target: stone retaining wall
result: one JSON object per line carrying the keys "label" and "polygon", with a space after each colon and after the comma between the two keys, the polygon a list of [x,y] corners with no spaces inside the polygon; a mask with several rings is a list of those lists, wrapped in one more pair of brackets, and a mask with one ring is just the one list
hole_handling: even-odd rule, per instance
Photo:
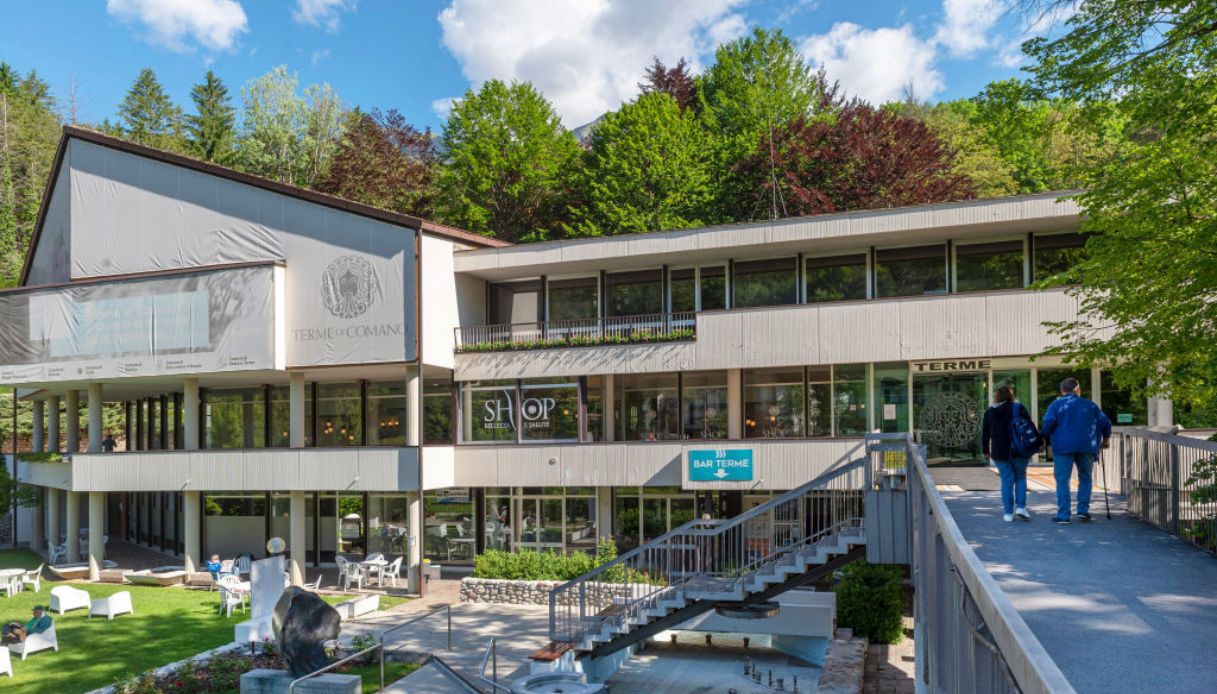
{"label": "stone retaining wall", "polygon": [[[460,599],[462,603],[487,603],[548,605],[550,592],[553,588],[562,585],[565,581],[537,581],[488,579],[467,577],[461,580],[460,591]],[[590,602],[599,601],[601,608],[608,605],[614,597],[624,597],[630,587],[623,585],[600,583],[588,583],[585,594]],[[571,600],[577,599],[578,592],[572,591],[567,594]],[[563,599],[560,604],[567,604],[567,600]]]}

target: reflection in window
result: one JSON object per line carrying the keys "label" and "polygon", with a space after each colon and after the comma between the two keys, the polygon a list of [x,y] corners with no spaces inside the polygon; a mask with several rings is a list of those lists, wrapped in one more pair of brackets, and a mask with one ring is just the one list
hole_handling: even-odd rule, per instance
{"label": "reflection in window", "polygon": [[615,273],[606,273],[605,278],[605,309],[607,317],[626,316],[633,316],[664,313],[662,269],[650,270]]}
{"label": "reflection in window", "polygon": [[470,488],[451,488],[424,492],[424,556],[429,559],[449,563],[472,563],[475,553],[474,504]]}
{"label": "reflection in window", "polygon": [[[1038,397],[1038,410],[1041,420],[1050,403],[1060,396],[1059,385],[1065,378],[1074,378],[1079,382],[1083,396],[1090,397],[1092,382],[1090,368],[1077,368],[1061,367],[1059,368],[1044,368],[1038,369],[1037,377]],[[1027,398],[1019,398],[1022,402],[1027,403]]]}
{"label": "reflection in window", "polygon": [[598,315],[598,278],[593,277],[553,280],[548,281],[548,321],[581,320],[589,320],[596,319]]}
{"label": "reflection in window", "polygon": [[836,436],[862,436],[868,431],[868,406],[866,364],[834,366],[834,430]]}
{"label": "reflection in window", "polygon": [[[270,390],[270,431],[271,439],[267,444],[271,447],[290,447],[290,394],[288,386],[272,386]],[[312,446],[311,418],[306,415],[305,420],[307,433],[305,445]],[[308,399],[307,394],[310,392],[306,385],[306,402]]]}
{"label": "reflection in window", "polygon": [[1019,288],[1024,285],[1024,265],[1023,242],[1019,240],[988,243],[973,243],[957,245],[955,249],[956,261],[956,291],[963,292]]}
{"label": "reflection in window", "polygon": [[409,545],[409,498],[405,495],[383,495],[375,494],[369,496],[368,513],[368,552],[373,553],[382,553],[391,562],[395,557],[405,555]]}
{"label": "reflection in window", "polygon": [[367,403],[368,431],[367,444],[373,446],[405,446],[406,442],[407,399],[404,379],[403,381],[373,382],[367,384]]}
{"label": "reflection in window", "polygon": [[834,301],[867,299],[867,262],[865,254],[850,255],[825,257],[813,257],[805,259],[806,302],[811,303]]}
{"label": "reflection in window", "polygon": [[639,440],[660,440],[677,439],[680,435],[680,414],[678,410],[677,376],[673,374],[621,375],[617,385],[618,400],[617,411],[620,439],[624,441]]}
{"label": "reflection in window", "polygon": [[465,442],[498,441],[516,441],[515,427],[516,423],[515,404],[516,381],[511,380],[501,381],[472,381],[461,384],[463,426],[461,439]]}
{"label": "reflection in window", "polygon": [[723,371],[685,373],[682,378],[682,424],[684,438],[695,439],[721,439],[727,437],[727,373]]}
{"label": "reflection in window", "polygon": [[699,275],[700,279],[700,311],[726,309],[726,270],[725,266],[700,267]]}
{"label": "reflection in window", "polygon": [[696,277],[696,270],[692,268],[672,269],[669,274],[671,305],[671,311],[675,313],[684,312],[692,312],[696,310],[696,292],[697,288]]}
{"label": "reflection in window", "polygon": [[639,542],[649,541],[693,519],[695,512],[694,494],[682,490],[678,487],[622,487],[614,490],[613,534],[620,552],[637,546]]}
{"label": "reflection in window", "polygon": [[908,248],[884,249],[876,251],[876,272],[877,297],[908,296],[946,293],[946,245],[935,245]]}
{"label": "reflection in window", "polygon": [[1148,422],[1148,403],[1145,397],[1134,397],[1131,389],[1117,387],[1112,372],[1105,370],[1100,373],[1101,395],[1101,409],[1107,415],[1113,426],[1146,426]]}
{"label": "reflection in window", "polygon": [[744,371],[744,438],[774,438],[803,436],[804,399],[803,369],[759,369]]}
{"label": "reflection in window", "polygon": [[604,404],[604,376],[591,376],[586,378],[586,405],[587,419],[586,432],[588,441],[603,441],[605,437]]}
{"label": "reflection in window", "polygon": [[514,540],[511,509],[512,503],[510,487],[492,487],[485,490],[484,542],[487,549],[495,549],[509,551],[514,547]]}
{"label": "reflection in window", "polygon": [[321,447],[342,446],[357,446],[362,444],[362,431],[360,389],[359,384],[328,383],[316,385],[317,413],[317,445]]}
{"label": "reflection in window", "polygon": [[429,445],[452,444],[452,409],[453,405],[452,392],[453,384],[450,372],[443,376],[424,378],[423,389],[423,404],[424,412],[423,443]]}
{"label": "reflection in window", "polygon": [[876,364],[874,368],[874,384],[875,392],[874,401],[878,409],[876,417],[879,430],[884,433],[908,432],[909,423],[909,374],[907,362],[887,364]]}
{"label": "reflection in window", "polygon": [[832,423],[831,418],[832,404],[831,389],[831,366],[808,367],[807,414],[807,435],[814,437],[827,437],[832,435]]}
{"label": "reflection in window", "polygon": [[[205,420],[206,424],[205,447],[211,449],[262,448],[265,444],[264,418],[265,406],[262,388],[247,388],[234,390],[208,390],[205,399]],[[154,416],[154,423],[160,424]]]}
{"label": "reflection in window", "polygon": [[797,258],[752,261],[739,261],[734,264],[733,285],[734,299],[733,306],[739,308],[795,304],[797,300]]}
{"label": "reflection in window", "polygon": [[521,439],[526,440],[578,440],[578,382],[564,379],[540,379],[523,382],[520,387],[520,413]]}
{"label": "reflection in window", "polygon": [[1071,233],[1038,235],[1033,236],[1033,280],[1041,281],[1068,271],[1085,259],[1085,237],[1078,233]]}

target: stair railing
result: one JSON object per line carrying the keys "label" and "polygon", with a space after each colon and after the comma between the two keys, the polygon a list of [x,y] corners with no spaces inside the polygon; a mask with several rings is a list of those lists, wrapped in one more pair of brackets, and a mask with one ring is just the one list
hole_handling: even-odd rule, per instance
{"label": "stair railing", "polygon": [[550,640],[577,643],[607,627],[628,625],[631,620],[646,621],[646,611],[661,608],[666,601],[734,594],[760,572],[784,562],[793,562],[796,550],[809,549],[851,527],[861,527],[863,515],[863,491],[869,481],[865,442],[859,442],[815,479],[727,520],[695,519],[637,547],[579,577],[554,588],[550,593]]}

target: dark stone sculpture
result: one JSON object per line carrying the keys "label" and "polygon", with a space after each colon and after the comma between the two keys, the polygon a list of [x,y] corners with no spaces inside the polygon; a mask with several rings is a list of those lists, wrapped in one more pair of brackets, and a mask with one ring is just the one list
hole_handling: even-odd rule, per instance
{"label": "dark stone sculpture", "polygon": [[325,642],[337,639],[340,631],[340,617],[338,612],[315,594],[295,586],[285,590],[275,607],[272,620],[273,629],[283,658],[289,673],[297,678],[319,670],[331,662],[324,649]]}

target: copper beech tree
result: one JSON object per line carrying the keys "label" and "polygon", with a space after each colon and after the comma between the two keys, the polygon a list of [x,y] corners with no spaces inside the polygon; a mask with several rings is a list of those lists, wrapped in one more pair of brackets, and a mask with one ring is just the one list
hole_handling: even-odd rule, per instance
{"label": "copper beech tree", "polygon": [[349,116],[344,137],[332,159],[326,176],[317,187],[321,191],[392,211],[420,216],[432,215],[440,159],[430,130],[415,129],[397,110],[382,111],[374,109],[369,112],[355,111]]}

